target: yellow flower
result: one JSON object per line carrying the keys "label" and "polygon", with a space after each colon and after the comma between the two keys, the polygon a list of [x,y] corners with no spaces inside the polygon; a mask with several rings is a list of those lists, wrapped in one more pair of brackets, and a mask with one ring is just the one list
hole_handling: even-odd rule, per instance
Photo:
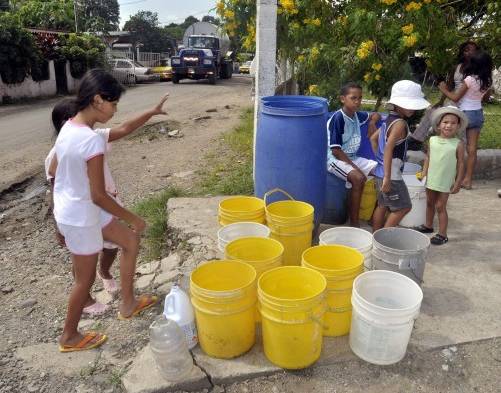
{"label": "yellow flower", "polygon": [[311,52],[310,52],[312,60],[315,60],[318,56],[320,53],[319,49],[315,46],[313,48],[312,46]]}
{"label": "yellow flower", "polygon": [[413,33],[413,34],[406,36],[403,37],[405,47],[412,47],[416,44],[417,40],[417,35]]}
{"label": "yellow flower", "polygon": [[405,6],[405,10],[408,11],[417,11],[422,8],[422,3],[418,2],[411,1],[410,3]]}
{"label": "yellow flower", "polygon": [[423,3],[428,4],[432,3],[431,2],[431,0],[423,0]]}
{"label": "yellow flower", "polygon": [[224,17],[228,19],[230,19],[234,18],[235,14],[234,15],[234,11],[230,10],[225,10],[224,13]]}
{"label": "yellow flower", "polygon": [[294,29],[300,29],[300,24],[298,22],[294,22],[291,24],[291,28]]}
{"label": "yellow flower", "polygon": [[366,73],[364,76],[364,80],[365,82],[369,82],[371,78],[371,74],[370,73]]}
{"label": "yellow flower", "polygon": [[286,13],[293,15],[298,13],[298,11],[296,7],[295,2],[294,0],[281,0],[280,2],[283,9]]}
{"label": "yellow flower", "polygon": [[362,42],[357,50],[357,56],[361,59],[365,59],[370,53],[374,48],[374,42],[371,40],[366,41]]}
{"label": "yellow flower", "polygon": [[428,67],[431,67],[432,65],[432,64],[431,60],[427,59],[426,58],[425,62]]}
{"label": "yellow flower", "polygon": [[374,78],[375,80],[379,81],[381,78],[382,77],[378,74],[376,74]]}
{"label": "yellow flower", "polygon": [[391,5],[395,3],[396,3],[397,0],[380,0],[380,2],[385,4],[387,5]]}
{"label": "yellow flower", "polygon": [[308,89],[310,95],[313,95],[318,93],[318,85],[310,85]]}
{"label": "yellow flower", "polygon": [[320,26],[321,24],[321,22],[319,18],[316,18],[311,20],[311,24],[315,25],[316,26]]}
{"label": "yellow flower", "polygon": [[411,22],[410,24],[403,26],[401,29],[404,34],[408,34],[407,35],[412,33],[414,29],[414,26]]}
{"label": "yellow flower", "polygon": [[372,64],[372,69],[376,71],[380,71],[382,68],[382,64],[380,63],[376,63]]}
{"label": "yellow flower", "polygon": [[305,59],[305,56],[304,55],[300,55],[297,57],[297,61],[301,63],[303,63]]}
{"label": "yellow flower", "polygon": [[339,16],[337,19],[337,21],[343,25],[346,25],[347,24],[347,20],[348,20],[347,16]]}
{"label": "yellow flower", "polygon": [[219,15],[223,15],[225,6],[224,2],[221,0],[222,1],[218,1],[216,5],[217,12]]}

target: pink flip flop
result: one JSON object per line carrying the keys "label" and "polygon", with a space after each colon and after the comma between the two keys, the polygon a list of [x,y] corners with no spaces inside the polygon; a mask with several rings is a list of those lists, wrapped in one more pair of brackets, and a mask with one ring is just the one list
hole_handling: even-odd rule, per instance
{"label": "pink flip flop", "polygon": [[87,314],[90,316],[98,316],[102,315],[111,308],[109,307],[111,306],[104,304],[100,303],[96,301],[96,302],[89,306],[83,308],[83,313]]}
{"label": "pink flip flop", "polygon": [[108,279],[103,278],[98,272],[98,274],[99,278],[102,280],[103,286],[106,291],[110,294],[112,295],[116,294],[119,290],[118,284],[114,278]]}

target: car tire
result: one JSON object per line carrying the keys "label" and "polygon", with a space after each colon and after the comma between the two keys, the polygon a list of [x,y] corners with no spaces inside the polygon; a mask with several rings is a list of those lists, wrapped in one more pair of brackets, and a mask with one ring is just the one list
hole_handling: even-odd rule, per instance
{"label": "car tire", "polygon": [[209,84],[214,85],[216,84],[216,77],[217,76],[213,75],[208,78]]}
{"label": "car tire", "polygon": [[172,75],[172,79],[171,79],[173,84],[179,84],[179,79],[176,75]]}

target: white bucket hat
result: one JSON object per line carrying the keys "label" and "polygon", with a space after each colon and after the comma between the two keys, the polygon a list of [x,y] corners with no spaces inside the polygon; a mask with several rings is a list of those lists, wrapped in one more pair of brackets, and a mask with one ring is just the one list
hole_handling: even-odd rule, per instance
{"label": "white bucket hat", "polygon": [[420,85],[416,83],[409,80],[401,80],[392,85],[391,94],[390,100],[386,104],[392,104],[400,107],[404,109],[413,110],[421,110],[426,108],[431,105],[425,98]]}
{"label": "white bucket hat", "polygon": [[460,135],[465,131],[468,125],[468,119],[464,112],[456,107],[452,106],[442,107],[437,109],[432,113],[431,118],[431,124],[435,132],[437,132],[438,125],[444,115],[449,114],[453,114],[459,118],[459,128],[457,134]]}

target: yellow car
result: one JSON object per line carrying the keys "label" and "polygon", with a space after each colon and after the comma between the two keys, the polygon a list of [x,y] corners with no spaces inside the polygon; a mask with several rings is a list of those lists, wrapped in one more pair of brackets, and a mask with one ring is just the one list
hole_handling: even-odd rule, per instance
{"label": "yellow car", "polygon": [[153,74],[158,75],[162,81],[170,81],[172,78],[172,69],[170,63],[170,59],[164,59],[157,61],[152,68],[152,70]]}
{"label": "yellow car", "polygon": [[239,67],[239,73],[245,74],[244,73],[248,74],[250,73],[250,69],[252,62],[253,61],[247,61]]}

